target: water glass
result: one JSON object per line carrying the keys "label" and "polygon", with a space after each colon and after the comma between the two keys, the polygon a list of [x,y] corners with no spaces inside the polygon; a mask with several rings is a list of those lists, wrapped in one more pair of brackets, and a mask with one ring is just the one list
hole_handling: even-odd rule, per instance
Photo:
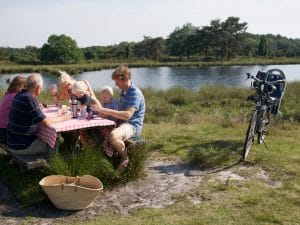
{"label": "water glass", "polygon": [[64,114],[68,112],[68,108],[67,105],[65,105],[63,101],[59,101],[57,105],[59,115],[60,115]]}
{"label": "water glass", "polygon": [[49,89],[51,94],[54,95],[58,94],[57,93],[57,84],[54,84],[50,85]]}
{"label": "water glass", "polygon": [[86,106],[82,106],[80,109],[80,117],[82,118],[86,118],[87,107]]}

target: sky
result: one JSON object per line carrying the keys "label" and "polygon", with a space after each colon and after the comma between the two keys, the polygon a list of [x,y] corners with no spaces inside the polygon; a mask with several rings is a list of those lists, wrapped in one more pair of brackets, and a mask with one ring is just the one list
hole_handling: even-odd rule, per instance
{"label": "sky", "polygon": [[165,38],[178,27],[182,27],[185,23],[190,23],[194,26],[200,27],[209,25],[211,20],[218,19],[222,21],[231,16],[239,17],[241,22],[247,22],[248,26],[247,32],[255,34],[278,34],[291,38],[300,38],[300,29],[296,26],[300,20],[300,0],[0,0],[0,46],[22,48],[29,45],[39,47],[46,43],[49,36],[53,34],[59,35],[64,34],[75,40],[79,47],[98,46],[104,46],[118,44],[123,41],[142,41],[144,36]]}

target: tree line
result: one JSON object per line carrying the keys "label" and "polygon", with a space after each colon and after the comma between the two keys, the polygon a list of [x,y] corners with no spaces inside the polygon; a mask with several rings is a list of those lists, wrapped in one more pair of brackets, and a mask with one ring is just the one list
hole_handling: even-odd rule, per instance
{"label": "tree line", "polygon": [[68,36],[64,35],[51,35],[45,44],[40,48],[33,46],[27,46],[24,48],[8,48],[0,47],[0,60],[8,60],[21,64],[66,64],[77,63],[84,60],[109,60],[113,59],[120,60],[124,60],[128,59],[165,61],[188,60],[199,60],[208,61],[229,60],[233,58],[241,56],[252,57],[262,56],[283,57],[296,57],[300,56],[300,39],[293,39],[277,35],[270,34],[264,35],[253,34],[246,32],[247,28],[247,23],[242,21],[237,17],[229,17],[223,21],[219,19],[212,20],[209,25],[201,27],[194,26],[190,23],[185,24],[181,27],[178,27],[165,38],[144,36],[142,41],[138,42],[122,42],[116,45],[102,46],[92,46],[83,48],[79,48],[75,40]]}

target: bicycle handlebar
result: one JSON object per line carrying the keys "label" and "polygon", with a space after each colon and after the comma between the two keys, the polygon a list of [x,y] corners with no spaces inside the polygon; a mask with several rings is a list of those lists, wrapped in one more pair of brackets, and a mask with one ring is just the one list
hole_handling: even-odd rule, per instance
{"label": "bicycle handlebar", "polygon": [[252,79],[258,81],[259,83],[266,84],[271,84],[269,85],[283,82],[286,82],[285,78],[284,80],[282,79],[280,80],[270,81],[258,79],[258,78],[254,76],[249,73],[247,73],[247,77],[248,75],[247,79]]}

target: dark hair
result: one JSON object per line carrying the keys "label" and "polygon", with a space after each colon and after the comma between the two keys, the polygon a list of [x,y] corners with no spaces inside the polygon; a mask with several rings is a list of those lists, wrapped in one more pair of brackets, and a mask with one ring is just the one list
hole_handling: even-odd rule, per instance
{"label": "dark hair", "polygon": [[15,77],[14,77],[12,81],[11,81],[7,90],[8,94],[10,92],[20,92],[24,87],[26,83],[26,78],[23,76],[19,75]]}

